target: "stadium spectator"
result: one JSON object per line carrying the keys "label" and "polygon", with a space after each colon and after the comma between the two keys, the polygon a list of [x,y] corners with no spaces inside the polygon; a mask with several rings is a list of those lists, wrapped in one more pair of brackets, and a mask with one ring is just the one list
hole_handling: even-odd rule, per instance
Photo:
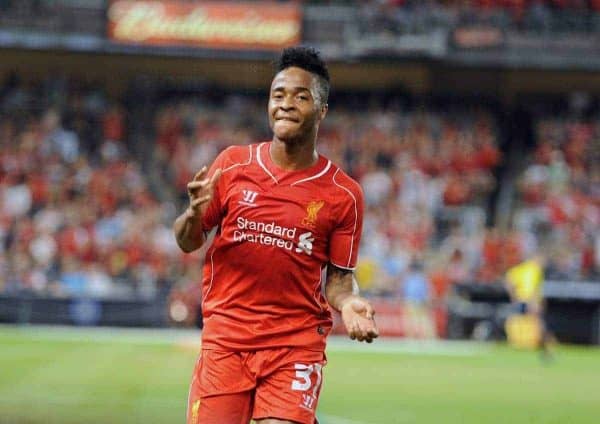
{"label": "stadium spectator", "polygon": [[402,295],[404,310],[405,327],[404,330],[406,337],[413,338],[430,338],[434,337],[435,333],[430,307],[432,298],[431,291],[431,284],[428,278],[424,272],[423,265],[419,261],[413,260],[402,282]]}
{"label": "stadium spectator", "polygon": [[[505,285],[509,294],[514,307],[515,314],[519,314],[530,318],[535,323],[536,333],[533,337],[537,338],[538,347],[543,353],[547,359],[550,352],[549,351],[549,343],[551,342],[552,336],[546,325],[544,318],[544,309],[543,288],[544,280],[545,256],[540,253],[534,253],[524,261],[508,269],[505,280]],[[510,333],[510,317],[506,329]]]}

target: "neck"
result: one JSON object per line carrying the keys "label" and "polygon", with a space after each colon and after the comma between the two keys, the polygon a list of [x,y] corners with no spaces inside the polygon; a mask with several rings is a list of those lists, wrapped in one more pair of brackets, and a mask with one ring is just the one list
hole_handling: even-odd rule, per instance
{"label": "neck", "polygon": [[272,162],[282,169],[292,171],[305,169],[315,164],[319,158],[315,147],[315,142],[309,143],[286,143],[274,137],[271,144],[269,152]]}

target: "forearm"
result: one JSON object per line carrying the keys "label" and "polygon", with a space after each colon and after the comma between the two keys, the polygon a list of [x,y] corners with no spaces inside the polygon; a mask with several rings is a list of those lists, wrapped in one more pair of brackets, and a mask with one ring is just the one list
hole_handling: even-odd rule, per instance
{"label": "forearm", "polygon": [[200,218],[194,215],[192,211],[188,208],[175,220],[173,228],[176,240],[180,248],[187,253],[191,252],[201,247],[205,241],[205,237]]}
{"label": "forearm", "polygon": [[340,311],[344,303],[353,298],[357,297],[358,293],[358,286],[355,280],[352,272],[329,266],[327,274],[327,280],[325,292],[328,302],[335,310]]}
{"label": "forearm", "polygon": [[374,338],[378,337],[378,331],[375,324],[374,317],[375,311],[369,302],[358,295],[358,286],[356,282],[352,271],[339,268],[330,264],[327,271],[326,294],[329,303],[332,307],[340,312],[342,320],[351,339],[371,343]]}

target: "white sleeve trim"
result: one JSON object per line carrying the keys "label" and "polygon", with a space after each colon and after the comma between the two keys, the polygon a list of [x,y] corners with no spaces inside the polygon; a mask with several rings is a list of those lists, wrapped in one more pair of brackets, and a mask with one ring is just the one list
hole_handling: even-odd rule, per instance
{"label": "white sleeve trim", "polygon": [[333,182],[339,187],[346,191],[350,195],[353,200],[354,204],[354,211],[355,215],[354,226],[352,235],[351,240],[350,251],[348,261],[345,269],[349,269],[349,266],[352,259],[353,250],[354,246],[354,240],[357,227],[358,218],[357,203],[356,199],[353,193],[347,188],[341,185],[336,182],[335,177],[340,169],[338,168],[332,177]]}
{"label": "white sleeve trim", "polygon": [[330,263],[336,267],[338,267],[338,268],[350,271],[355,271],[356,269],[356,267],[352,267],[342,266],[335,263],[331,261],[328,262]]}

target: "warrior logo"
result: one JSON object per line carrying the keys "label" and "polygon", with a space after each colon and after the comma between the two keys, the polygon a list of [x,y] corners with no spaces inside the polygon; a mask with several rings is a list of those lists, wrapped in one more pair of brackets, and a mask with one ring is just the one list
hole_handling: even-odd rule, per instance
{"label": "warrior logo", "polygon": [[251,207],[257,206],[255,203],[256,198],[258,194],[257,192],[249,190],[242,190],[243,200],[239,201],[239,203],[248,206],[253,206]]}

